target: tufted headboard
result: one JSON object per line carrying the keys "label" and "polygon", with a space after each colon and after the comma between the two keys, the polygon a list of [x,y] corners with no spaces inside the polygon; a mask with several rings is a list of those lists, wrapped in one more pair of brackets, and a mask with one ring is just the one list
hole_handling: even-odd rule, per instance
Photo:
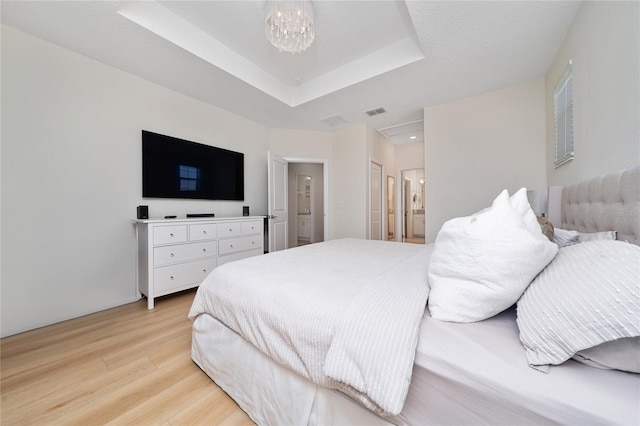
{"label": "tufted headboard", "polygon": [[617,240],[625,240],[640,246],[640,165],[631,168],[611,173],[565,187],[562,189],[561,216],[562,228],[584,232],[617,231]]}

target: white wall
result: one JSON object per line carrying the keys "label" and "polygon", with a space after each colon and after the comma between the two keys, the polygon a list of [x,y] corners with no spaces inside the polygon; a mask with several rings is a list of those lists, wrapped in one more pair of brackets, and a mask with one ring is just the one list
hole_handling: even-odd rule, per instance
{"label": "white wall", "polygon": [[314,131],[274,128],[269,130],[269,136],[270,142],[269,149],[273,152],[285,158],[328,160],[332,157],[332,150],[333,132],[325,131]]}
{"label": "white wall", "polygon": [[501,190],[506,188],[511,193],[521,187],[534,188],[546,188],[545,109],[545,91],[544,80],[540,79],[450,103],[424,109],[426,179],[425,186],[426,242],[433,242],[443,223],[451,218],[467,215],[488,206]]}
{"label": "white wall", "polygon": [[[138,78],[2,25],[2,165],[1,169],[2,221],[1,332],[4,336],[129,302],[137,297],[135,285],[135,232],[132,223],[137,205],[149,204],[151,216],[213,211],[219,216],[242,215],[242,205],[250,205],[252,214],[266,214],[266,152],[269,146],[269,129],[253,122]],[[141,198],[141,128],[245,153],[245,202],[150,200]]]}
{"label": "white wall", "polygon": [[396,164],[398,171],[411,169],[424,168],[424,148],[425,144],[422,140],[418,142],[414,142],[395,145],[395,152]]}
{"label": "white wall", "polygon": [[365,125],[361,124],[334,132],[332,142],[332,150],[333,154],[330,169],[330,188],[329,209],[330,215],[329,222],[330,226],[329,235],[330,239],[345,237],[366,238],[367,234],[367,178],[368,174],[367,143],[367,130]]}
{"label": "white wall", "polygon": [[[547,157],[549,185],[566,185],[613,171],[640,164],[640,3],[636,1],[628,2],[591,2],[584,2],[546,78]],[[553,130],[553,89],[570,59],[572,59],[574,108],[574,159],[556,169],[553,167],[554,145]]]}

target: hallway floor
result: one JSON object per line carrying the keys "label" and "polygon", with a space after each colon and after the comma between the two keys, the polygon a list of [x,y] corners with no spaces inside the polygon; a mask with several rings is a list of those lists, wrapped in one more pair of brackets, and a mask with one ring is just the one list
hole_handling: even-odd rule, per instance
{"label": "hallway floor", "polygon": [[415,237],[413,238],[404,238],[404,242],[408,243],[419,244],[425,244],[425,239],[423,238],[419,238]]}

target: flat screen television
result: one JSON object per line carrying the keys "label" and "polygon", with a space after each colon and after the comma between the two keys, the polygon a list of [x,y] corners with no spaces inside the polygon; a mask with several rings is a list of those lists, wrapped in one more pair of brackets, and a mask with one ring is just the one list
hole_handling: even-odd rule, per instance
{"label": "flat screen television", "polygon": [[237,152],[142,130],[142,195],[146,198],[177,198],[219,200],[232,200],[237,201],[244,200],[244,154]]}

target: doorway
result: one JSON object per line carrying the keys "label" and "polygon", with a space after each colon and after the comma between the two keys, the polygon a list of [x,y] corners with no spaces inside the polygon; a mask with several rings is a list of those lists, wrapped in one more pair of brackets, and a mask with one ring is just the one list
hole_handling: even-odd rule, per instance
{"label": "doorway", "polygon": [[288,175],[289,228],[289,247],[295,247],[325,241],[325,167],[324,163],[300,162],[289,160]]}
{"label": "doorway", "polygon": [[424,190],[425,186],[424,169],[410,169],[401,171],[402,187],[402,232],[403,242],[421,244],[425,244],[425,194]]}

